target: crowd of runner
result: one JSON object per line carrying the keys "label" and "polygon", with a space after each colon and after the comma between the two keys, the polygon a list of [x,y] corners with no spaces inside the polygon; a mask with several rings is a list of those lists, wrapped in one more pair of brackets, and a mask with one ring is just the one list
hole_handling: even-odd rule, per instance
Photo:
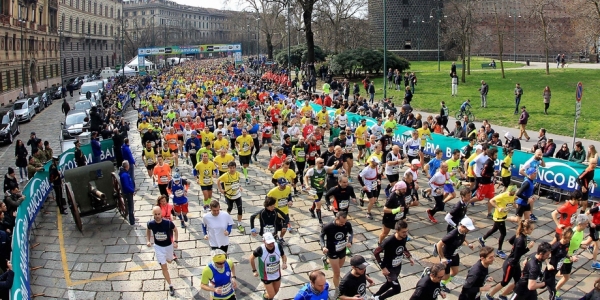
{"label": "crowd of runner", "polygon": [[[393,132],[399,125],[395,113],[378,117],[377,124],[368,127],[365,119],[352,125],[346,110],[356,104],[360,110],[366,99],[329,93],[315,94],[297,91],[284,72],[270,71],[260,74],[222,60],[189,61],[154,76],[139,77],[130,92],[138,113],[137,127],[144,148],[140,149],[144,168],[160,193],[147,230],[147,244],[154,247],[172,296],[175,292],[166,265],[177,257],[172,253],[178,242],[177,228],[189,227],[187,191],[191,185],[199,185],[202,192],[202,232],[213,250],[212,261],[202,272],[201,289],[211,292],[212,299],[235,299],[238,286],[234,262],[228,258],[229,235],[234,228],[245,234],[248,226],[252,236],[261,236],[264,243],[249,255],[252,272],[265,285],[263,299],[277,299],[287,264],[285,235],[295,229],[290,217],[296,199],[310,199],[314,202],[307,212],[320,224],[311,229],[322,245],[323,269],[333,271],[333,282],[327,283],[321,270],[310,271],[308,283],[300,289],[295,299],[329,299],[329,291],[334,291],[334,299],[367,299],[368,287],[376,283],[382,286],[368,299],[387,299],[402,292],[402,264],[421,264],[408,250],[409,230],[428,225],[418,221],[411,207],[427,206],[426,217],[433,224],[438,223],[437,214],[447,223],[447,233],[430,251],[440,262],[432,265],[428,262],[410,300],[445,298],[451,290],[448,285],[459,272],[461,247],[479,248],[479,260],[460,276],[467,277],[461,290],[453,291],[462,299],[536,299],[539,290],[547,289],[550,300],[561,299],[562,288],[569,279],[573,263],[583,258],[581,251],[592,252],[591,268],[600,269],[597,257],[599,246],[596,225],[600,224],[599,207],[587,208],[589,173],[578,180],[583,190],[573,192],[568,200],[551,214],[557,228],[554,238],[531,239],[536,219],[534,212],[538,197],[534,192],[537,169],[546,165],[540,150],[518,171],[524,176],[523,183],[514,184],[511,180],[513,148],[476,143],[474,138],[465,149],[455,149],[446,161],[440,149],[430,158],[424,155],[425,142],[434,138],[426,121],[400,146],[394,143]],[[264,197],[264,206],[247,218],[243,213],[245,187],[252,181],[265,181],[248,175],[250,168],[260,168],[271,173],[272,188]],[[362,218],[382,223],[373,259],[352,254],[353,226]],[[467,211],[474,205],[486,205],[490,229],[484,235],[472,236],[476,228]],[[504,260],[502,282],[492,283],[490,267],[497,257]],[[377,264],[386,281],[378,283],[365,273],[369,264]],[[133,167],[142,164],[126,159],[121,173],[131,174],[134,188]],[[335,111],[332,117],[324,107],[315,111],[310,104],[329,104]],[[506,155],[498,171],[494,167],[499,150]],[[494,235],[499,239],[497,249],[485,245]],[[340,272],[347,257],[352,270],[345,275]],[[214,191],[225,197],[222,203],[212,197]],[[350,206],[357,206],[359,212],[350,214]],[[324,223],[324,217],[330,215],[334,221]],[[360,188],[354,189],[352,182],[360,183]],[[236,207],[236,217],[230,215]]]}

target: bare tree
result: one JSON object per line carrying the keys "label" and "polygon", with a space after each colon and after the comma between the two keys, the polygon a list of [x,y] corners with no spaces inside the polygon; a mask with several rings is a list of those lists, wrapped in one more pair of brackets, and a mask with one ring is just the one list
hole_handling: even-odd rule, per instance
{"label": "bare tree", "polygon": [[306,61],[310,64],[314,63],[315,59],[314,46],[315,48],[314,38],[314,34],[312,28],[313,17],[314,5],[319,0],[295,0],[302,9],[302,18],[304,25],[304,29],[307,47],[307,57]]}
{"label": "bare tree", "polygon": [[344,37],[349,34],[348,29],[346,26],[346,21],[361,13],[362,10],[366,7],[367,1],[365,0],[323,0],[316,5],[315,8],[318,17],[326,20],[326,25],[322,28],[329,28],[328,32],[331,38],[329,40],[333,42],[333,52],[338,54],[339,46],[340,44],[344,43]]}
{"label": "bare tree", "polygon": [[526,4],[530,12],[531,17],[538,20],[539,22],[537,29],[541,35],[541,42],[543,43],[546,66],[546,74],[549,75],[549,53],[553,34],[559,30],[553,30],[554,26],[552,25],[548,16],[548,11],[557,7],[556,0],[531,0]]}
{"label": "bare tree", "polygon": [[504,32],[505,31],[501,30],[500,23],[498,16],[498,12],[497,7],[495,1],[493,4],[493,9],[495,20],[496,29],[496,33],[498,38],[498,43],[499,57],[501,69],[502,78],[505,79],[505,75],[503,63],[503,48]]}
{"label": "bare tree", "polygon": [[282,13],[285,8],[285,0],[238,0],[240,5],[257,14],[260,30],[264,35],[267,48],[267,55],[269,59],[273,59],[273,37],[276,32],[282,32],[281,28],[285,25],[285,19]]}
{"label": "bare tree", "polygon": [[447,43],[452,43],[457,44],[460,48],[462,63],[462,73],[461,80],[464,84],[466,80],[467,59],[472,32],[473,27],[471,23],[472,19],[472,5],[471,0],[451,0],[445,6],[448,17],[445,39]]}

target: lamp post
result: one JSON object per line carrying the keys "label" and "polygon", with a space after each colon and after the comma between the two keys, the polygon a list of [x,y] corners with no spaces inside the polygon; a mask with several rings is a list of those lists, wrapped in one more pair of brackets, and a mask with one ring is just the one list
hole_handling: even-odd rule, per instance
{"label": "lamp post", "polygon": [[22,74],[21,72],[22,90],[24,94],[25,92],[24,84],[25,82],[24,61],[24,44],[23,27],[27,20],[22,15],[22,11],[24,7],[24,5],[20,3],[19,4],[19,21],[21,38],[20,40],[21,60],[21,64]]}
{"label": "lamp post", "polygon": [[513,32],[514,42],[513,57],[515,64],[516,62],[516,22],[517,18],[521,18],[520,12],[519,11],[515,9],[511,9],[508,17],[513,19]]}
{"label": "lamp post", "polygon": [[417,25],[417,41],[418,53],[417,60],[420,61],[420,34],[419,30],[421,27],[420,23],[426,23],[421,15],[416,15],[414,21],[413,19],[413,23]]}
{"label": "lamp post", "polygon": [[124,67],[124,37],[125,31],[127,27],[127,23],[124,23],[122,17],[121,22],[122,26],[121,27],[121,47],[122,53],[121,57],[122,63],[121,62],[123,81],[125,78]]}
{"label": "lamp post", "polygon": [[290,14],[291,0],[288,0],[287,15],[287,26],[288,46],[288,59],[287,57],[288,65],[287,70],[288,74],[288,78],[291,78],[291,70],[290,66],[291,62],[290,63],[291,57],[291,35],[290,30],[291,26],[290,19]]}
{"label": "lamp post", "polygon": [[[438,71],[440,71],[441,60],[440,51],[441,46],[440,43],[440,30],[442,18],[442,9],[439,4],[439,1],[437,7],[432,9],[430,15],[430,19],[432,20],[434,19],[433,10],[437,11],[436,12],[437,24],[437,55],[438,67]],[[443,15],[443,19],[444,18],[448,17],[445,15]]]}
{"label": "lamp post", "polygon": [[383,87],[384,99],[388,98],[387,97],[387,77],[386,79],[387,71],[387,15],[386,0],[383,0],[383,54],[383,72],[384,76],[383,81]]}
{"label": "lamp post", "polygon": [[91,52],[91,36],[89,27],[88,26],[88,31],[86,35],[86,37],[88,41],[88,56],[89,60],[88,65],[91,72],[92,67]]}
{"label": "lamp post", "polygon": [[154,47],[155,45],[155,34],[154,29],[155,25],[154,24],[154,20],[155,14],[153,14],[152,17],[152,45],[150,46]]}
{"label": "lamp post", "polygon": [[259,17],[256,19],[257,23],[257,55],[260,61],[260,20],[261,18]]}
{"label": "lamp post", "polygon": [[61,77],[61,87],[64,83],[64,72],[63,67],[62,52],[64,47],[63,46],[62,33],[63,35],[63,25],[62,21],[60,21],[59,38],[59,61],[61,73],[60,75]]}

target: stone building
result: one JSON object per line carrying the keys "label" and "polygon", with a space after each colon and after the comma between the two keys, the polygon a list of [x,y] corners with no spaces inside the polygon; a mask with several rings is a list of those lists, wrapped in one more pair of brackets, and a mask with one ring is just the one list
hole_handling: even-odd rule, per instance
{"label": "stone building", "polygon": [[[386,0],[387,42],[387,50],[411,60],[430,60],[437,59],[438,50],[438,22],[443,16],[442,10],[443,4],[441,0]],[[368,11],[370,26],[370,40],[372,48],[383,48],[383,0],[368,0]],[[441,54],[443,60],[443,50]]]}
{"label": "stone building", "polygon": [[81,77],[108,66],[112,67],[121,62],[121,48],[120,36],[122,4],[120,0],[58,0],[60,17],[59,25],[61,42],[61,56],[63,76],[63,80],[67,81],[76,77]]}
{"label": "stone building", "polygon": [[151,0],[149,1],[124,1],[123,10],[125,19],[124,24],[127,33],[125,39],[126,59],[135,55],[140,47],[206,44],[213,43],[226,43],[235,42],[230,34],[233,30],[233,26],[228,22],[229,12],[215,9],[182,5],[172,1],[164,0]]}
{"label": "stone building", "polygon": [[58,0],[0,0],[0,103],[5,104],[15,100],[23,89],[24,94],[32,94],[51,86],[60,83],[59,43],[58,28]]}

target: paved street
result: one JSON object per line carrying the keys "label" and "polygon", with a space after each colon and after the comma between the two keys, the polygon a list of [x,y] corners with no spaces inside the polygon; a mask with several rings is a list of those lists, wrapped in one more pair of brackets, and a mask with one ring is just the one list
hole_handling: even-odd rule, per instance
{"label": "paved street", "polygon": [[[36,246],[31,251],[31,278],[33,294],[44,294],[35,299],[170,299],[160,269],[154,258],[154,251],[145,245],[145,224],[151,217],[151,209],[159,193],[143,170],[136,167],[137,184],[141,189],[135,197],[136,216],[142,225],[132,227],[114,211],[83,218],[83,234],[78,231],[70,215],[60,216],[54,203],[49,201],[39,215],[31,244]],[[292,225],[300,230],[285,236],[289,244],[285,249],[290,267],[284,273],[281,290],[276,299],[292,299],[300,286],[308,281],[308,272],[322,267],[317,222],[306,212],[310,204],[305,194],[295,199],[291,214]],[[169,266],[178,299],[208,299],[208,293],[200,290],[200,274],[210,258],[210,249],[201,232],[200,222],[199,187],[193,184],[189,192],[191,225],[186,231],[180,229],[178,256],[179,260]],[[440,224],[433,225],[428,221],[424,210],[434,205],[422,199],[423,206],[411,209],[409,220],[410,235],[414,238],[408,244],[409,250],[424,266],[438,261],[430,256],[431,244],[441,239],[445,232],[446,225],[441,214],[437,215]],[[238,299],[261,299],[263,287],[258,279],[252,277],[248,259],[251,250],[257,247],[261,242],[234,229],[232,233],[231,257],[235,262],[239,284]],[[355,235],[353,253],[362,255],[373,262],[372,252],[376,245],[381,226],[382,209],[374,208],[375,221],[369,221],[364,217],[363,208],[351,206],[350,213]],[[244,225],[249,233],[248,217],[261,207],[264,196],[271,187],[270,177],[265,168],[268,153],[265,149],[259,156],[259,168],[255,163],[250,167],[251,184],[244,187]],[[29,122],[21,125],[21,134],[17,137],[26,141],[30,131],[35,131],[40,139],[48,140],[58,153],[58,124],[62,117],[59,100]],[[589,271],[590,255],[585,251],[582,259],[575,263],[572,278],[563,289],[564,299],[577,299],[593,288],[593,283],[597,276]],[[555,228],[549,213],[557,207],[550,200],[541,199],[535,208],[539,220],[533,238],[549,241]],[[461,255],[461,272],[449,286],[452,290],[447,299],[457,299],[468,268],[478,260],[477,247],[473,251],[463,247]],[[401,276],[402,293],[391,299],[409,299],[424,267],[405,263]],[[473,219],[478,230],[469,234],[467,238],[472,243],[491,226],[492,221],[485,219],[485,204],[479,203],[469,209],[469,216]],[[13,145],[0,148],[0,163],[4,166],[14,166]],[[369,290],[375,293],[384,280],[379,268],[373,263],[367,271],[378,283]],[[497,258],[490,270],[495,281],[500,281],[502,260]],[[140,140],[136,130],[132,130],[129,135],[132,140],[132,149],[138,149]],[[192,178],[190,166],[182,165],[182,173],[185,178]],[[330,212],[323,211],[324,222],[329,222],[334,218]],[[496,246],[497,234],[488,240],[489,246]],[[126,117],[135,125],[135,114],[129,112]],[[514,225],[509,224],[508,239],[514,232]],[[332,271],[325,271],[331,284]],[[348,259],[342,273],[349,271]],[[135,159],[141,164],[139,149]],[[506,242],[503,250],[510,250]],[[356,167],[352,174],[359,174]],[[546,292],[539,297],[546,299]],[[223,200],[219,194],[216,199]]]}

